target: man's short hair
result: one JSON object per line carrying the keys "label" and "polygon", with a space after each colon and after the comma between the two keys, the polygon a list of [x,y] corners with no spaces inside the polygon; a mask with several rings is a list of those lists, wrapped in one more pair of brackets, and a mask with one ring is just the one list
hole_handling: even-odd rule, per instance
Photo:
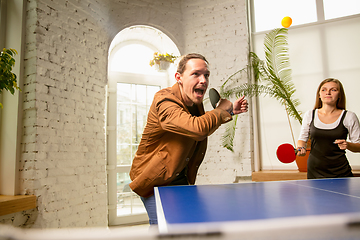
{"label": "man's short hair", "polygon": [[180,60],[178,64],[177,71],[178,73],[183,74],[183,71],[184,73],[186,67],[186,63],[191,59],[199,59],[203,60],[208,64],[209,64],[205,57],[203,55],[196,53],[191,53],[189,54],[183,55]]}

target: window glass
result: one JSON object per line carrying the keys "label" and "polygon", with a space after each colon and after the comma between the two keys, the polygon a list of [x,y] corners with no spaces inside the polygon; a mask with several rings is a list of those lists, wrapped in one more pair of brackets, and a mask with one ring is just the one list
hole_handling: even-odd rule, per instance
{"label": "window glass", "polygon": [[110,64],[110,70],[119,72],[136,73],[142,74],[151,73],[156,74],[157,72],[154,68],[149,65],[150,61],[153,57],[155,51],[150,48],[141,44],[130,44],[121,48],[115,53],[113,58]]}
{"label": "window glass", "polygon": [[270,0],[253,0],[254,6],[254,13],[255,31],[258,32],[282,27],[281,25],[281,21],[284,17],[288,16],[292,18],[292,26],[297,25],[309,23],[317,21],[316,8],[316,0]]}
{"label": "window glass", "polygon": [[323,0],[324,9],[325,19],[331,19],[358,14],[360,13],[360,1],[358,0],[340,0],[342,1],[336,0]]}
{"label": "window glass", "polygon": [[146,211],[141,201],[140,197],[132,192],[129,186],[129,184],[131,181],[128,173],[117,173],[117,216],[124,216],[133,214],[146,213]]}
{"label": "window glass", "polygon": [[155,93],[160,90],[160,86],[154,86],[126,83],[117,83],[117,165],[131,165],[134,156],[140,141],[142,133],[146,123],[148,111],[152,102]]}
{"label": "window glass", "polygon": [[[117,83],[117,165],[130,167],[131,164],[140,142],[142,133],[146,123],[148,111],[152,102],[155,93],[160,90],[160,86],[154,86],[138,84],[124,83]],[[128,171],[117,173],[117,216],[122,216],[134,214],[145,213],[145,209],[139,197],[130,190],[129,185],[131,181]]]}

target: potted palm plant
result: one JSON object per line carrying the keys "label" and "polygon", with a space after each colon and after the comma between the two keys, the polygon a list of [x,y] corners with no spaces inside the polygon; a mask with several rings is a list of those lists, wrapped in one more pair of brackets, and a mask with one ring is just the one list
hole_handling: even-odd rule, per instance
{"label": "potted palm plant", "polygon": [[[295,86],[292,81],[288,50],[287,34],[289,29],[285,28],[276,28],[265,35],[264,42],[265,60],[260,60],[258,56],[251,51],[249,56],[250,62],[247,66],[231,75],[223,84],[220,90],[221,95],[226,98],[233,96],[238,97],[244,95],[248,97],[267,95],[278,100],[281,105],[283,105],[287,114],[290,128],[294,143],[296,145],[294,136],[290,120],[290,117],[294,118],[302,125],[302,120],[301,113],[297,110],[297,106],[299,106],[300,102],[294,95],[296,91]],[[222,146],[233,152],[233,141],[235,133],[237,114],[235,120],[228,124],[225,133],[222,138]],[[238,80],[244,78],[244,77],[249,79],[252,73],[256,82],[238,85]]]}
{"label": "potted palm plant", "polygon": [[[12,68],[13,68],[15,64],[15,60],[14,57],[17,53],[18,52],[14,49],[8,49],[4,48],[2,52],[0,54],[0,92],[1,94],[4,89],[6,90],[13,94],[15,93],[15,90],[20,90],[20,89],[17,85],[17,75],[12,72]],[[0,102],[0,107],[3,108],[3,106]]]}

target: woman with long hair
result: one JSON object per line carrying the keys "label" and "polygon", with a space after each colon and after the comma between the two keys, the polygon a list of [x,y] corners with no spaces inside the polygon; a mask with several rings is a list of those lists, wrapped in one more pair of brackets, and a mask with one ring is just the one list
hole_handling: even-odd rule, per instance
{"label": "woman with long hair", "polygon": [[316,93],[316,101],[314,109],[306,112],[304,116],[301,130],[297,145],[298,155],[303,157],[306,153],[306,144],[309,138],[311,139],[311,149],[307,165],[307,179],[323,178],[350,177],[353,176],[351,167],[347,159],[345,150],[347,149],[353,152],[360,152],[360,128],[359,121],[355,113],[346,110],[346,99],[344,89],[340,81],[333,78],[329,78],[322,81],[319,86]]}

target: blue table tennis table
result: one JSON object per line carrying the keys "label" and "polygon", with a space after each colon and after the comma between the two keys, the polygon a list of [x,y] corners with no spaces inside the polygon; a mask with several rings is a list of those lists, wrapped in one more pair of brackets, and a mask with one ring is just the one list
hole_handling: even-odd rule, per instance
{"label": "blue table tennis table", "polygon": [[178,234],[182,233],[193,234],[221,234],[225,232],[240,233],[244,236],[248,235],[255,239],[257,233],[260,239],[268,234],[278,234],[278,239],[295,235],[302,239],[360,239],[360,178],[346,178],[306,180],[238,183],[229,184],[155,187],[155,192],[158,220],[159,234]]}

